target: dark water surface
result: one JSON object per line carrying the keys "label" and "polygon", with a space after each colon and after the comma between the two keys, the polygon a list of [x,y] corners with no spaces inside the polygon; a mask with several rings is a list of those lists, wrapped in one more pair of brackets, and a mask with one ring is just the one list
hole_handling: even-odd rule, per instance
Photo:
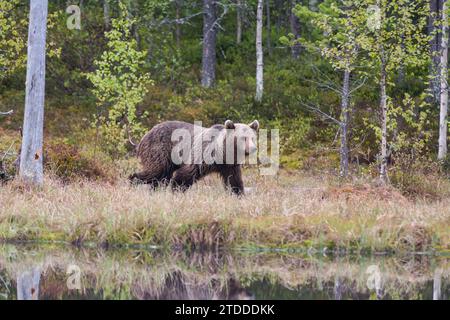
{"label": "dark water surface", "polygon": [[450,257],[425,255],[381,256],[360,257],[262,253],[219,253],[215,252],[197,253],[151,251],[130,249],[124,250],[81,249],[70,247],[56,246],[0,244],[0,299],[443,299],[450,300]]}

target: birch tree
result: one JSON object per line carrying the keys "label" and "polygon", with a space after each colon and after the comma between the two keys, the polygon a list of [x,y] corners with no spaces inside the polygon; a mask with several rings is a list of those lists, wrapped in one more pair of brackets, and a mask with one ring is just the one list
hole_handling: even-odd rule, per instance
{"label": "birch tree", "polygon": [[[331,88],[335,93],[339,94],[341,101],[340,115],[337,119],[328,114],[327,118],[332,120],[339,125],[340,135],[340,177],[347,177],[349,169],[348,157],[349,159],[348,135],[351,103],[350,102],[351,94],[364,84],[365,78],[362,76],[352,89],[351,84],[351,75],[355,70],[364,60],[364,56],[360,48],[362,43],[366,42],[366,27],[365,10],[362,4],[362,0],[347,0],[341,1],[329,0],[320,5],[318,12],[313,11],[307,6],[296,6],[293,11],[296,16],[304,21],[310,21],[314,27],[327,36],[313,42],[303,39],[299,39],[309,50],[314,52],[318,49],[323,57],[325,57],[337,72],[341,73],[342,77],[342,82],[340,87],[330,83],[316,83],[320,86]],[[307,105],[308,108],[319,113],[322,117],[326,114],[318,108]],[[298,39],[292,39],[292,41],[298,41]]]}
{"label": "birch tree", "polygon": [[141,103],[149,88],[153,83],[149,73],[143,71],[148,52],[144,50],[138,50],[138,43],[132,35],[133,26],[137,21],[129,16],[129,11],[123,3],[119,1],[120,17],[111,20],[111,30],[105,33],[107,44],[107,50],[102,53],[101,57],[94,62],[96,70],[86,75],[93,85],[92,91],[97,98],[99,108],[101,112],[96,116],[94,124],[98,129],[103,138],[106,149],[116,156],[126,153],[128,143],[132,142],[132,137],[141,137],[146,131],[139,116],[145,117],[147,113],[140,115],[137,110],[137,106]]}
{"label": "birch tree", "polygon": [[374,7],[367,3],[368,20],[371,24],[368,40],[363,44],[365,49],[369,52],[374,71],[378,78],[380,106],[380,126],[377,131],[380,141],[380,161],[379,178],[382,183],[388,183],[387,166],[390,152],[388,141],[388,86],[394,86],[390,80],[401,67],[424,65],[425,61],[428,39],[422,32],[426,29],[429,7],[425,0],[409,1],[411,0],[399,0],[394,2],[389,0],[376,0]]}
{"label": "birch tree", "polygon": [[448,106],[448,41],[449,37],[448,30],[448,0],[443,0],[442,19],[442,27],[441,44],[440,67],[440,106],[439,129],[438,159],[442,160],[446,157],[447,153],[447,134],[448,126],[447,122]]}
{"label": "birch tree", "polygon": [[29,28],[28,39],[27,66],[26,84],[25,105],[22,146],[21,151],[19,176],[25,181],[37,185],[42,185],[43,181],[43,136],[45,85],[46,38],[48,5],[48,0],[30,0]]}
{"label": "birch tree", "polygon": [[262,41],[263,19],[263,0],[258,0],[257,6],[256,23],[256,92],[255,99],[258,103],[262,101],[264,87],[263,72],[264,65],[263,60],[263,46]]}

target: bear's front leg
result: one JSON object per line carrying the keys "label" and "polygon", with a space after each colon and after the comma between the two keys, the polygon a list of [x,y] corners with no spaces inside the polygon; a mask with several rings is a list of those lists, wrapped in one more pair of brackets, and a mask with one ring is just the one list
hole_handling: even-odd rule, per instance
{"label": "bear's front leg", "polygon": [[198,175],[197,171],[198,171],[194,165],[185,165],[175,171],[171,182],[172,188],[172,190],[180,190],[184,192],[188,189],[194,184],[196,180]]}
{"label": "bear's front leg", "polygon": [[244,193],[244,187],[242,178],[241,167],[240,165],[224,165],[226,166],[220,168],[220,173],[221,175],[226,188],[230,189],[234,194],[239,195],[243,195]]}

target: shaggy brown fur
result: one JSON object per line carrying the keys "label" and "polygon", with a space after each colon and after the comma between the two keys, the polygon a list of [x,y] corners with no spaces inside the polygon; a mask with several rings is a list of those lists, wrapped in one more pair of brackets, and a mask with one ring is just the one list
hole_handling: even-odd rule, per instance
{"label": "shaggy brown fur", "polygon": [[[221,176],[225,186],[235,194],[244,194],[244,188],[241,171],[241,165],[235,158],[235,163],[228,164],[218,163],[206,164],[204,161],[199,164],[175,164],[172,160],[172,151],[178,142],[172,142],[172,133],[177,129],[186,129],[194,138],[194,129],[200,131],[202,135],[207,135],[209,130],[214,129],[220,132],[219,137],[214,137],[210,142],[202,142],[201,147],[203,151],[207,144],[225,145],[228,138],[233,140],[234,148],[245,150],[246,155],[256,151],[256,145],[255,138],[249,140],[253,141],[238,139],[240,135],[251,133],[256,137],[256,132],[260,126],[256,120],[251,125],[239,124],[235,124],[229,120],[223,125],[215,125],[210,128],[205,128],[184,122],[176,121],[167,121],[153,127],[142,139],[138,146],[137,154],[141,161],[143,171],[134,174],[130,176],[130,180],[134,182],[146,183],[154,187],[165,185],[170,183],[173,189],[185,190],[192,186],[195,182],[211,173],[217,173]],[[225,133],[225,129],[230,129],[226,132]],[[223,154],[224,159],[227,156]]]}

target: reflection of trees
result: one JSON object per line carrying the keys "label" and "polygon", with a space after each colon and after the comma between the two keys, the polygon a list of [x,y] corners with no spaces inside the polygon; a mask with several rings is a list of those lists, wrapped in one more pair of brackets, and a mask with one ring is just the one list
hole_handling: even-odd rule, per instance
{"label": "reflection of trees", "polygon": [[[10,286],[28,294],[35,288],[35,295],[45,299],[78,298],[115,299],[131,298],[144,299],[232,299],[275,298],[283,297],[297,299],[301,297],[328,299],[419,298],[419,293],[426,293],[425,297],[432,298],[434,294],[444,299],[448,290],[450,273],[449,266],[449,259],[439,258],[413,259],[413,261],[391,257],[352,258],[346,257],[333,258],[295,255],[283,255],[268,253],[258,254],[211,252],[198,253],[149,251],[141,250],[114,250],[53,248],[49,249],[38,247],[19,248],[0,244],[0,274]],[[81,270],[81,290],[69,290],[66,285],[67,276],[65,271],[70,264],[76,264]],[[367,268],[372,265],[378,266],[381,274],[382,286],[379,290],[373,290],[367,287]],[[40,266],[41,273],[31,272],[36,265]],[[24,277],[25,273],[18,274],[16,270],[28,270],[28,275]],[[435,273],[437,267],[441,270],[438,278]],[[0,294],[5,291],[2,287],[0,278]],[[15,297],[14,293],[8,293],[8,298]]]}
{"label": "reflection of trees", "polygon": [[442,282],[441,284],[442,278],[442,270],[438,268],[435,271],[433,281],[433,300],[440,300],[441,298],[441,290]]}

